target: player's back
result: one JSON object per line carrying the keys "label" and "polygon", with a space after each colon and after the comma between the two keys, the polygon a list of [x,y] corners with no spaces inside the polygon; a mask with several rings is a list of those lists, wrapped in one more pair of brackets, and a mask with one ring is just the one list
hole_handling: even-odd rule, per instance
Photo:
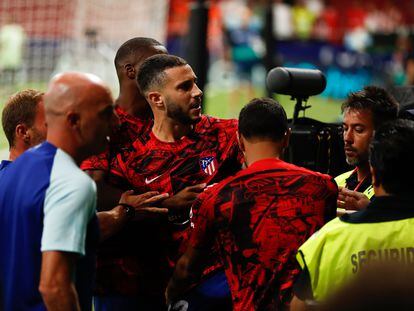
{"label": "player's back", "polygon": [[226,273],[232,293],[234,310],[275,310],[287,305],[291,298],[291,289],[294,277],[300,272],[294,257],[298,248],[335,213],[336,196],[337,188],[329,176],[317,173],[289,164],[277,159],[265,159],[254,163],[245,170],[226,180],[213,190],[216,194],[214,202],[219,244],[225,261]]}

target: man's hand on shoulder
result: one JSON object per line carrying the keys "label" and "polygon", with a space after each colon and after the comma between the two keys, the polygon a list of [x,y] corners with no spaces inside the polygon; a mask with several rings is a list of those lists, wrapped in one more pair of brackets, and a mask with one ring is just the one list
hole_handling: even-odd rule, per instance
{"label": "man's hand on shoulder", "polygon": [[339,187],[339,189],[337,205],[338,208],[342,208],[348,210],[360,210],[366,208],[370,202],[370,201],[367,196],[360,192],[350,190],[343,187]]}

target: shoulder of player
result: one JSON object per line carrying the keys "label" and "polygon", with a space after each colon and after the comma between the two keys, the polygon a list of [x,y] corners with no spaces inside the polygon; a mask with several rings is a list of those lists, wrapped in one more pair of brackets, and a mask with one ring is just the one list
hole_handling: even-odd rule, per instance
{"label": "shoulder of player", "polygon": [[94,182],[90,176],[88,176],[84,171],[80,170],[74,170],[70,174],[65,176],[63,175],[53,176],[56,178],[51,179],[51,183],[53,182],[61,185],[59,186],[64,186],[73,191],[78,191],[82,193],[96,192],[96,186]]}
{"label": "shoulder of player", "polygon": [[237,130],[238,123],[238,119],[223,119],[210,116],[206,115],[203,115],[200,121],[197,125],[197,129],[200,130],[204,128],[212,129],[216,129],[217,128],[222,129],[226,131],[232,131]]}
{"label": "shoulder of player", "polygon": [[125,130],[126,132],[131,131],[136,132],[136,134],[141,134],[145,133],[148,129],[152,127],[153,121],[153,119],[151,118],[142,119],[131,115],[126,112],[121,108],[119,106],[115,106],[115,111],[118,117],[119,121],[119,125],[118,130],[116,134],[124,134]]}
{"label": "shoulder of player", "polygon": [[202,196],[200,195],[201,198],[206,199],[212,198],[218,195],[223,191],[227,191],[226,189],[228,185],[232,183],[235,180],[245,175],[245,170],[241,170],[234,175],[226,178],[222,180],[218,183],[214,185],[210,186],[208,186],[204,192],[203,191]]}
{"label": "shoulder of player", "polygon": [[309,178],[315,179],[319,179],[325,181],[329,181],[335,184],[334,182],[334,178],[331,176],[330,175],[314,171],[311,170],[306,168],[295,165],[290,163],[286,163],[286,168],[290,170],[295,171],[300,174],[304,176],[304,177],[309,176]]}
{"label": "shoulder of player", "polygon": [[34,174],[42,174],[50,172],[51,167],[53,166],[54,158],[56,154],[56,147],[48,143],[45,143],[40,145],[30,148],[21,155],[14,161],[9,165],[12,172],[20,174],[22,172],[27,172],[29,171]]}
{"label": "shoulder of player", "polygon": [[307,249],[313,245],[320,245],[326,243],[323,241],[330,241],[336,237],[343,238],[347,233],[347,227],[349,227],[349,224],[343,221],[338,217],[336,217],[327,223],[319,230],[314,233],[300,248],[300,250]]}
{"label": "shoulder of player", "polygon": [[94,181],[85,172],[81,170],[69,156],[60,150],[58,150],[56,154],[51,173],[50,182],[55,184],[61,186],[67,187],[75,191],[76,190],[82,192],[96,191],[96,187]]}

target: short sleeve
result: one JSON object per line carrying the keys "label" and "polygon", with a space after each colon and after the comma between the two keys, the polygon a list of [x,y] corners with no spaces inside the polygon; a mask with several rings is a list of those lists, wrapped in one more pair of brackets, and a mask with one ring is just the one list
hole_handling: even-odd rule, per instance
{"label": "short sleeve", "polygon": [[301,271],[296,280],[293,287],[294,294],[301,300],[305,301],[306,300],[312,300],[314,299],[312,291],[310,277],[309,272],[306,266],[305,266]]}
{"label": "short sleeve", "polygon": [[[302,270],[306,267],[309,269],[309,267],[318,267],[319,265],[320,254],[322,253],[324,245],[324,236],[320,229],[314,233],[303,245],[301,245],[296,256],[296,258]],[[314,272],[313,270],[309,272]]]}
{"label": "short sleeve", "polygon": [[336,216],[337,208],[338,188],[337,184],[335,180],[329,176],[328,175],[326,180],[327,190],[327,195],[325,201],[325,215],[324,219],[326,223],[327,222],[335,218]]}
{"label": "short sleeve", "polygon": [[113,159],[111,163],[110,173],[115,176],[119,177],[120,178],[127,178],[128,174],[128,159],[129,159],[128,155],[124,156],[123,155],[122,153],[118,153]]}
{"label": "short sleeve", "polygon": [[67,166],[63,167],[55,164],[52,172],[50,185],[46,192],[44,210],[43,231],[41,245],[41,251],[50,251],[54,250],[78,253],[84,256],[85,252],[85,244],[87,227],[90,220],[96,211],[96,185],[88,176],[76,167]]}
{"label": "short sleeve", "polygon": [[329,238],[329,233],[333,227],[335,227],[339,220],[336,218],[324,226],[321,230],[317,231],[301,246],[299,248],[296,258],[302,270],[306,274],[302,274],[302,277],[306,275],[304,284],[298,285],[303,288],[302,293],[303,294],[297,293],[304,298],[314,297],[317,301],[320,297],[321,288],[324,288],[325,285],[320,275],[327,272],[322,270],[322,260],[325,250],[326,243]]}

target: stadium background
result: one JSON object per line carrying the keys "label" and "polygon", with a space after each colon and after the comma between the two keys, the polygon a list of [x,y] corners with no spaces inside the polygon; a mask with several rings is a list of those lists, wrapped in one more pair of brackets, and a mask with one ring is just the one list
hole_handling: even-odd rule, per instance
{"label": "stadium background", "polygon": [[[170,53],[185,57],[190,43],[188,36],[192,26],[189,22],[193,6],[196,1],[182,0],[138,0],[133,2],[126,0],[0,0],[0,33],[4,25],[13,23],[21,26],[25,35],[22,65],[17,69],[14,81],[8,80],[1,67],[0,103],[2,108],[6,99],[14,92],[29,87],[45,90],[48,81],[53,74],[66,70],[77,70],[95,73],[110,85],[116,98],[118,87],[113,62],[115,52],[121,43],[134,36],[144,36],[156,38],[167,46]],[[306,17],[298,20],[308,20],[308,29],[294,30],[299,25],[292,25],[293,31],[288,36],[278,33],[277,22],[273,20],[273,34],[275,39],[271,54],[279,65],[303,68],[318,68],[324,71],[327,77],[327,89],[319,96],[310,98],[311,109],[306,110],[306,116],[325,122],[336,122],[340,120],[340,104],[347,93],[370,83],[387,85],[404,83],[403,60],[405,55],[411,51],[411,33],[414,22],[414,1],[408,0],[391,1],[387,0],[369,0],[361,1],[333,0],[329,1],[310,0],[306,1],[284,1],[283,8],[290,10],[291,14]],[[224,29],[232,24],[237,26],[237,9],[248,4],[259,33],[263,33],[266,10],[272,10],[274,18],[283,1],[251,1],[217,0],[209,2],[209,18],[207,42],[209,49],[209,69],[205,93],[204,109],[206,113],[222,117],[235,117],[250,95],[245,92],[245,85],[240,82],[228,54],[228,48],[223,43],[225,36]],[[266,94],[264,83],[266,71],[260,64],[253,71],[252,80],[254,95],[259,96]],[[294,103],[286,96],[277,96],[291,117]],[[8,147],[2,132],[0,138],[0,150]]]}

